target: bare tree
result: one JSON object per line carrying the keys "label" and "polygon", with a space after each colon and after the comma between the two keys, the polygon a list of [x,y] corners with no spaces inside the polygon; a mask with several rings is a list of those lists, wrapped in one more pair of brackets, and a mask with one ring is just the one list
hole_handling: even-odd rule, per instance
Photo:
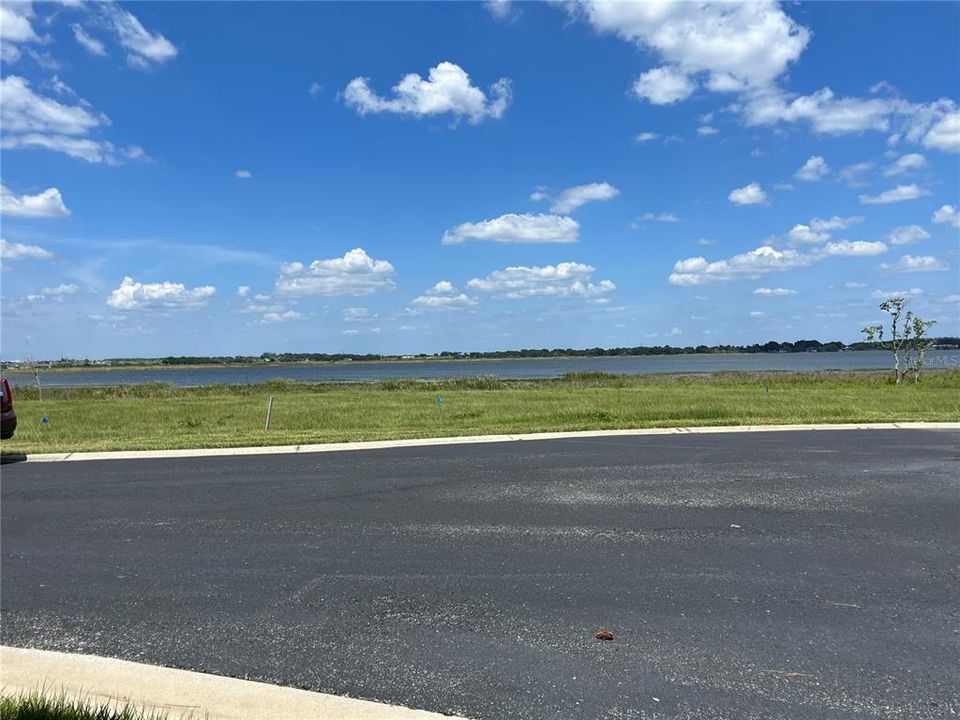
{"label": "bare tree", "polygon": [[889,350],[893,353],[896,384],[900,385],[908,372],[912,372],[915,384],[919,382],[925,360],[926,351],[933,345],[933,341],[926,336],[928,330],[936,324],[936,320],[925,320],[905,309],[906,299],[901,296],[895,296],[881,303],[879,308],[890,315],[890,340],[884,341],[885,330],[883,324],[876,324],[865,327],[861,331],[869,342],[875,342],[882,348]]}

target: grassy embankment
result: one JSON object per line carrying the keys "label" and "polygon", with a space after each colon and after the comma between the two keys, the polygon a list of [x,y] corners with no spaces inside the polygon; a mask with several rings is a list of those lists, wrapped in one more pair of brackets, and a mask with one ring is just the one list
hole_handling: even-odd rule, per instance
{"label": "grassy embankment", "polygon": [[123,705],[116,703],[99,703],[81,698],[71,698],[64,695],[53,695],[45,693],[34,692],[29,694],[0,696],[0,720],[166,720],[167,716],[161,713],[141,710],[129,705]]}
{"label": "grassy embankment", "polygon": [[[264,385],[179,388],[165,384],[106,388],[44,389],[42,403],[34,387],[15,390],[19,427],[15,439],[2,442],[4,454],[94,450],[154,449],[294,444],[444,436],[574,430],[712,425],[910,421],[960,421],[960,370],[929,373],[920,385],[893,386],[889,373],[868,372],[848,373],[761,374],[729,373],[689,376],[613,376],[601,374],[573,374],[557,380],[517,381],[477,378],[432,382],[409,380],[362,384],[300,385],[275,381]],[[270,431],[263,429],[268,396],[275,398]],[[45,428],[39,421],[44,414],[50,421]]]}

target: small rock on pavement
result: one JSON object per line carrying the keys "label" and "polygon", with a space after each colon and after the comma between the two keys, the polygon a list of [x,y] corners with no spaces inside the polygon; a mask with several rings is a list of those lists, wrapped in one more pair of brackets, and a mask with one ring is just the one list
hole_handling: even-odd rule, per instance
{"label": "small rock on pavement", "polygon": [[609,630],[605,628],[601,628],[600,630],[595,633],[594,637],[599,640],[610,641],[614,639],[613,633]]}

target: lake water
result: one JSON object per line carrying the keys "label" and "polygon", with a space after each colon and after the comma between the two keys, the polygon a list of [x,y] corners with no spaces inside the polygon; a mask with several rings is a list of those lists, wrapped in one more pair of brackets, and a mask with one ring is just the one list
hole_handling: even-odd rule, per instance
{"label": "lake water", "polygon": [[[792,372],[826,370],[887,369],[891,367],[891,353],[880,351],[768,354],[715,354],[660,356],[481,360],[461,361],[415,361],[359,362],[273,366],[269,365],[230,367],[134,369],[96,369],[77,371],[40,371],[43,386],[76,387],[162,382],[182,386],[213,384],[256,384],[279,379],[305,383],[332,382],[364,382],[401,378],[438,379],[487,375],[507,379],[533,379],[554,378],[570,372],[597,371],[620,374],[681,373],[703,373],[725,371],[769,371]],[[928,352],[928,368],[960,368],[960,350],[942,350]],[[35,382],[32,373],[11,373],[7,376],[13,385],[23,385]]]}

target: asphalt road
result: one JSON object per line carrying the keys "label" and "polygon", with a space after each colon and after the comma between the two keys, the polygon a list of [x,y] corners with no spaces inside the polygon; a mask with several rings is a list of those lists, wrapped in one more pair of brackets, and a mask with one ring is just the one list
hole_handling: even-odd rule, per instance
{"label": "asphalt road", "polygon": [[[434,447],[322,454],[4,465],[2,471],[2,643],[101,654],[255,679],[483,718],[941,718],[960,713],[960,433],[902,430],[653,436]],[[592,638],[601,626],[616,634],[612,643]]]}

